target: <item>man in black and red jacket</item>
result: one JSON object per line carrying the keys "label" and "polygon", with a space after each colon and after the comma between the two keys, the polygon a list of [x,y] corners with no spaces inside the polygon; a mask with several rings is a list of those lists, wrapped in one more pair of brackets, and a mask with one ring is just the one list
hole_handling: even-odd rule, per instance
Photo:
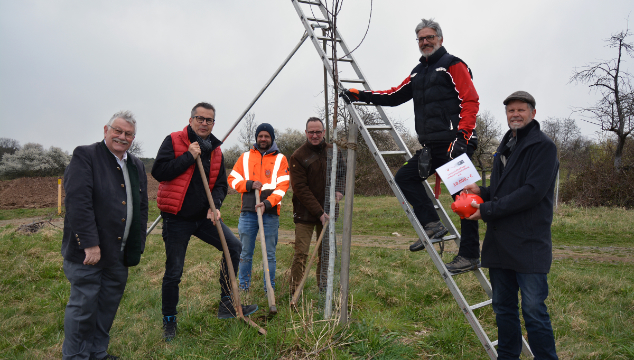
{"label": "man in black and red jacket", "polygon": [[[152,169],[152,176],[160,183],[156,201],[163,218],[163,237],[166,253],[166,265],[162,285],[162,306],[164,337],[167,342],[175,337],[177,326],[176,317],[179,298],[179,285],[183,271],[185,256],[190,237],[193,235],[222,251],[221,241],[214,221],[220,221],[232,262],[234,272],[238,271],[239,258],[242,248],[240,241],[222,221],[219,209],[227,193],[228,187],[224,158],[220,149],[221,142],[211,133],[215,122],[215,109],[211,104],[200,102],[192,109],[188,127],[167,136],[160,147]],[[235,308],[231,302],[228,269],[224,256],[221,261],[220,281],[221,291],[221,298],[217,317],[224,319],[236,316]],[[202,179],[196,163],[197,157],[200,157],[217,212],[212,214]],[[243,314],[247,316],[259,309],[256,305],[243,306]]]}
{"label": "man in black and red jacket", "polygon": [[[415,117],[415,129],[423,149],[419,151],[401,167],[395,176],[395,180],[414,211],[430,239],[442,238],[448,231],[440,220],[431,201],[426,195],[422,181],[435,172],[436,168],[465,153],[470,157],[477,146],[477,138],[475,134],[476,118],[479,108],[479,98],[472,81],[471,71],[462,60],[448,53],[442,45],[443,41],[442,31],[438,23],[430,19],[422,19],[415,29],[419,48],[422,55],[420,62],[399,86],[383,91],[360,91],[356,89],[345,90],[342,95],[345,101],[360,101],[386,106],[397,106],[413,98]],[[451,272],[456,273],[476,268],[479,263],[479,239],[477,221],[461,220],[462,236],[459,253],[446,267]],[[420,239],[409,247],[412,252],[424,249],[424,243]]]}

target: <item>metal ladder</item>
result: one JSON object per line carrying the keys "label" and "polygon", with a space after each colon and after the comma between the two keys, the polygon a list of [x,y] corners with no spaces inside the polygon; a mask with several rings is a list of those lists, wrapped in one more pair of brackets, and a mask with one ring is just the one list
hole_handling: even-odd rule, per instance
{"label": "metal ladder", "polygon": [[[397,185],[392,174],[385,161],[383,156],[402,155],[407,160],[411,158],[411,154],[400,136],[395,130],[393,123],[386,115],[381,106],[358,102],[360,103],[346,104],[346,108],[352,117],[385,177],[419,237],[424,241],[426,249],[432,260],[478,338],[491,359],[497,359],[497,352],[495,348],[497,341],[491,341],[485,332],[472,310],[491,305],[492,292],[490,283],[480,268],[472,271],[488,296],[489,300],[473,305],[468,304],[453,278],[454,274],[449,273],[444,263],[432,244],[443,241],[454,240],[456,244],[460,246],[460,235],[448,216],[441,204],[434,196],[430,184],[425,180],[424,186],[428,195],[431,199],[442,221],[448,227],[449,235],[431,242],[406,199]],[[332,58],[327,55],[322,47],[321,41],[332,41],[333,39],[315,34],[314,29],[319,28],[330,27],[332,23],[331,18],[323,3],[316,0],[291,0],[306,31],[330,76],[334,81],[333,70],[330,62]],[[370,86],[340,33],[336,31],[335,42],[332,46],[339,45],[343,57],[338,56],[337,62],[350,64],[358,77],[354,79],[339,79],[341,87],[351,87],[344,84],[362,85],[364,89],[371,90]],[[386,131],[390,133],[394,141],[400,150],[396,151],[385,151],[379,150],[371,135],[370,131]],[[365,125],[354,106],[371,106],[375,107],[384,124],[380,125]],[[522,353],[532,357],[532,354],[524,337]]]}

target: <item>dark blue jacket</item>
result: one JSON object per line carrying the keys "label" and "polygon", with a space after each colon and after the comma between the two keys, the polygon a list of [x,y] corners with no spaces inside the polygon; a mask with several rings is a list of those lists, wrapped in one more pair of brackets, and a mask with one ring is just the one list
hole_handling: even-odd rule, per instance
{"label": "dark blue jacket", "polygon": [[551,226],[553,217],[553,202],[555,182],[559,165],[556,146],[541,130],[537,121],[533,120],[534,124],[530,124],[524,129],[518,130],[518,141],[505,166],[502,165],[500,152],[512,135],[511,129],[506,133],[496,153],[489,187],[481,187],[481,196],[485,202],[481,205],[480,210],[483,221],[487,222],[487,229],[482,248],[482,267],[508,269],[523,273],[548,273],[552,262]]}
{"label": "dark blue jacket", "polygon": [[[82,264],[86,255],[84,249],[98,245],[101,252],[101,260],[94,266],[101,267],[109,267],[115,264],[121,254],[121,245],[127,219],[127,196],[123,174],[114,156],[102,141],[89,145],[76,147],[71,160],[64,173],[65,207],[64,232],[62,242],[62,254],[65,260]],[[132,263],[125,263],[128,267],[136,264],[145,247],[148,213],[147,178],[143,163],[129,152],[127,160],[133,194],[133,218],[125,249],[127,261],[132,258]],[[138,174],[131,173],[134,168]]]}

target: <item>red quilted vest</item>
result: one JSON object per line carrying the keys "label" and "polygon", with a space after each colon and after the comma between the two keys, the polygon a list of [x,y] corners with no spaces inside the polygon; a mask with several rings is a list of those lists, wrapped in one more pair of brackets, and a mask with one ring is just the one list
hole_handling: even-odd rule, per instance
{"label": "red quilted vest", "polygon": [[[157,197],[157,205],[160,210],[172,214],[176,214],[181,210],[186,192],[194,172],[194,168],[198,165],[192,164],[188,169],[173,180],[160,182]],[[187,151],[190,144],[188,136],[188,130],[186,126],[182,131],[171,133],[172,143],[176,159]],[[213,189],[219,173],[222,161],[222,153],[219,146],[212,152],[210,163],[209,185],[210,191]]]}

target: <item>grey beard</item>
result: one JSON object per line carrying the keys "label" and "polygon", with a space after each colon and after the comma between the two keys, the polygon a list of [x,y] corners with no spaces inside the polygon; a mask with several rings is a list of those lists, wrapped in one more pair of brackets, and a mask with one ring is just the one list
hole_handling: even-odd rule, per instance
{"label": "grey beard", "polygon": [[424,53],[422,49],[421,51],[420,47],[419,50],[423,57],[428,58],[436,52],[440,47],[436,48],[434,48],[432,52],[428,54]]}

